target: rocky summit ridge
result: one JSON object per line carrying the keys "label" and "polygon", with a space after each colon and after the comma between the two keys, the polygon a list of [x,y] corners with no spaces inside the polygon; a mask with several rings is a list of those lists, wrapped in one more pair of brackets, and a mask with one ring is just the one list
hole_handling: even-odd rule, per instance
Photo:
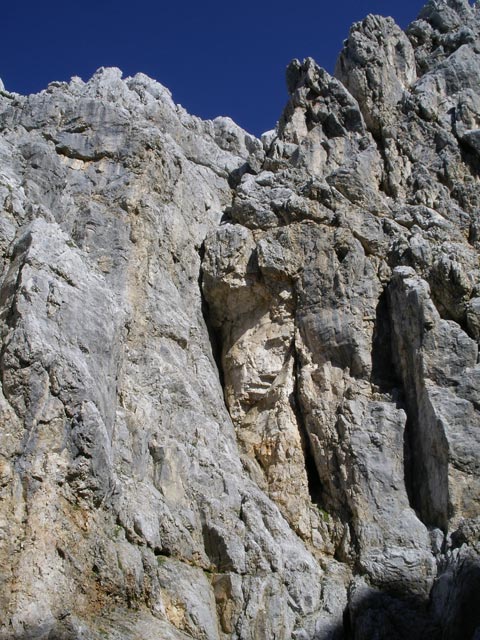
{"label": "rocky summit ridge", "polygon": [[311,59],[293,61],[287,69],[288,103],[275,130],[256,140],[226,117],[204,122],[175,105],[168,90],[142,74],[124,80],[118,69],[101,69],[87,82],[52,83],[40,94],[24,97],[0,88],[0,378],[0,639],[5,640],[403,640],[478,640],[480,636],[480,261],[480,12],[465,0],[431,0],[404,33],[392,19],[371,15],[352,27],[332,77]]}

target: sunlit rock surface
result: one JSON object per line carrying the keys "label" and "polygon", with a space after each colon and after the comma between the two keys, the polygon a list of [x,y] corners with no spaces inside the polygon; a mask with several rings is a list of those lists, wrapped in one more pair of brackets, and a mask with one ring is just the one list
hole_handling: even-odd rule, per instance
{"label": "sunlit rock surface", "polygon": [[470,640],[480,634],[480,367],[477,354],[480,335],[480,83],[480,14],[465,0],[430,1],[404,33],[390,18],[371,16],[353,26],[332,77],[311,59],[291,62],[287,70],[289,100],[275,131],[258,140],[224,117],[205,123],[174,104],[168,90],[141,74],[125,80],[117,69],[100,69],[87,84],[76,78],[26,98],[0,86],[0,333],[0,561],[0,639],[5,640],[181,640],[338,640],[407,639]]}

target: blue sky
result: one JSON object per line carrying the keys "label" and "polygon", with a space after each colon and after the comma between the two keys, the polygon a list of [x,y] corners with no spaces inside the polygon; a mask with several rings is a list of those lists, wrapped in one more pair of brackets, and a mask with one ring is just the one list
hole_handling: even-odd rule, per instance
{"label": "blue sky", "polygon": [[172,91],[174,100],[204,119],[226,114],[255,135],[274,127],[287,98],[284,79],[284,69],[292,58],[312,57],[331,72],[339,51],[352,23],[370,13],[391,14],[403,28],[417,16],[423,0],[368,0],[294,1],[246,0],[242,2],[175,0],[168,2],[149,0],[65,0],[23,1],[3,0],[2,36],[0,40],[0,75],[7,89],[21,93],[37,92],[53,80],[68,80],[73,74],[88,79],[99,66],[119,66],[127,76],[141,71],[158,80]]}

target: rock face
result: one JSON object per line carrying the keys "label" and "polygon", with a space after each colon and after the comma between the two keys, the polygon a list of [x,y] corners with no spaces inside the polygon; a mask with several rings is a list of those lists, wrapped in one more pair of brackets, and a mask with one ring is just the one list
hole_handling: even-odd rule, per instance
{"label": "rock face", "polygon": [[118,69],[100,69],[89,82],[53,83],[38,95],[23,97],[0,88],[0,335],[0,495],[0,638],[7,640],[156,640],[205,639],[272,640],[472,639],[480,634],[480,366],[477,359],[480,334],[480,32],[480,14],[464,0],[431,0],[404,34],[391,19],[372,15],[353,26],[332,77],[311,59],[291,62],[287,70],[289,101],[275,131],[258,141],[224,117],[205,123],[174,104],[167,89],[141,74],[123,81]]}

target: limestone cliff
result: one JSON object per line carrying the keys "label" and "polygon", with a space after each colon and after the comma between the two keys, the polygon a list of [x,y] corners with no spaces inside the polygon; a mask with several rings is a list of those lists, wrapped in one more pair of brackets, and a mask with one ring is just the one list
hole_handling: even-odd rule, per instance
{"label": "limestone cliff", "polygon": [[392,19],[371,15],[351,28],[333,78],[311,59],[292,62],[287,69],[288,103],[275,130],[256,140],[225,117],[204,123],[174,104],[168,90],[141,74],[124,80],[117,69],[100,69],[89,82],[52,83],[41,94],[25,97],[0,90],[0,444],[0,637],[4,640],[228,640],[421,640],[472,640],[480,637],[480,262],[480,13],[465,0],[431,0],[404,34]]}

